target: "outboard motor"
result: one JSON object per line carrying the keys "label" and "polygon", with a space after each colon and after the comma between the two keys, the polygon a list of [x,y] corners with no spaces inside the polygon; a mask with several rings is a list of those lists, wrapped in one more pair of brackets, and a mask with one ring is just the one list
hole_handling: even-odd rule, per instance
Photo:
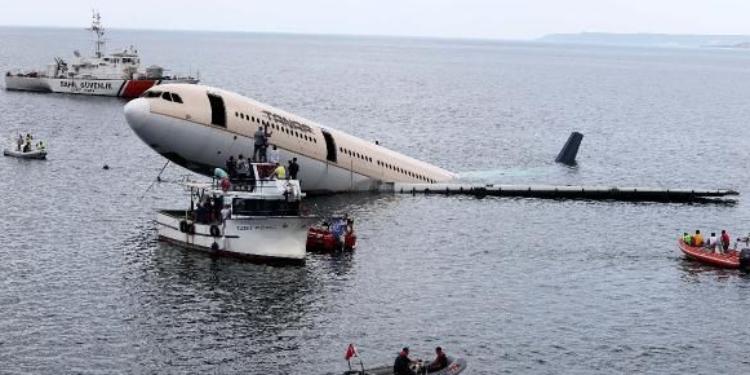
{"label": "outboard motor", "polygon": [[739,265],[741,270],[746,271],[750,271],[750,248],[744,248],[740,251],[739,258]]}

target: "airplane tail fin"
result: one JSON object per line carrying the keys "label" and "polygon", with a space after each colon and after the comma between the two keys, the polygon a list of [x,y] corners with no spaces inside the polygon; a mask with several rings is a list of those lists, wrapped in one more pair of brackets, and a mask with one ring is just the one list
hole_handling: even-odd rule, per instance
{"label": "airplane tail fin", "polygon": [[568,139],[555,160],[556,162],[571,166],[576,165],[576,158],[581,142],[583,138],[583,134],[576,132],[572,132]]}

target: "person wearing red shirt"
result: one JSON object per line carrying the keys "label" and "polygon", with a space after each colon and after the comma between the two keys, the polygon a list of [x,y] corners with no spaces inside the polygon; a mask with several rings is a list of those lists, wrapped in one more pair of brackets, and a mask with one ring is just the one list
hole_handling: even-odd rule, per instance
{"label": "person wearing red shirt", "polygon": [[727,252],[729,248],[730,242],[730,237],[726,230],[722,230],[720,239],[721,243],[721,247],[722,247],[724,252]]}

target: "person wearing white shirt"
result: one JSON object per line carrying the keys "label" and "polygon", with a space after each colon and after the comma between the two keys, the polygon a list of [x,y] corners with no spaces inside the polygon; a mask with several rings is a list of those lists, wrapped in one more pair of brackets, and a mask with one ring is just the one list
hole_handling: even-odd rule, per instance
{"label": "person wearing white shirt", "polygon": [[715,234],[716,233],[711,233],[711,235],[708,239],[707,244],[707,246],[710,250],[715,252],[717,248],[718,243],[718,239]]}
{"label": "person wearing white shirt", "polygon": [[267,158],[268,162],[273,164],[281,162],[280,161],[280,153],[275,145],[273,145],[271,149],[267,152]]}

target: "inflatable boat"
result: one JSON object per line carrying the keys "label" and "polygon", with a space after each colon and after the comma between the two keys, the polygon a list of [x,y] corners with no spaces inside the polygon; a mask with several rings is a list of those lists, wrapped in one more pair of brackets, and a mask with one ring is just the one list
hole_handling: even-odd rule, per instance
{"label": "inflatable boat", "polygon": [[45,150],[33,150],[26,152],[9,149],[4,149],[3,153],[5,157],[6,156],[19,158],[24,159],[46,159],[47,151]]}
{"label": "inflatable boat", "polygon": [[[465,360],[462,358],[456,358],[448,356],[448,366],[440,370],[433,372],[427,372],[421,361],[412,366],[412,370],[417,374],[444,375],[455,375],[460,373],[465,370],[467,365]],[[344,372],[344,375],[393,375],[393,365],[388,366],[383,366],[367,369],[361,369],[357,370],[355,369]]]}
{"label": "inflatable boat", "polygon": [[341,251],[350,251],[356,248],[357,235],[354,232],[354,221],[346,215],[342,216],[336,216],[326,220],[323,224],[311,227],[308,231],[306,246],[308,252],[316,252],[327,253]]}
{"label": "inflatable boat", "polygon": [[692,246],[685,243],[682,239],[678,239],[678,246],[687,258],[697,261],[701,263],[721,268],[750,270],[750,249],[746,248],[739,251],[735,249],[730,249],[723,253],[716,253],[707,248]]}

